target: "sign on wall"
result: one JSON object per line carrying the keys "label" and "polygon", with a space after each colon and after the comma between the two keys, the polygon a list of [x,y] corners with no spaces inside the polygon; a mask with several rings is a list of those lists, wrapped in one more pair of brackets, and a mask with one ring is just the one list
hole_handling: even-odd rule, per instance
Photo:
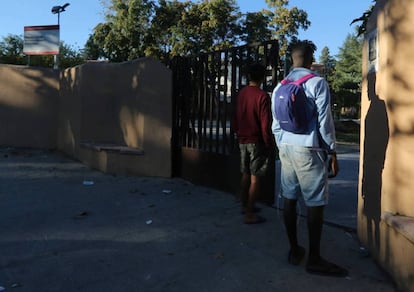
{"label": "sign on wall", "polygon": [[375,29],[366,34],[366,38],[368,46],[368,71],[369,73],[378,71],[378,38],[377,29]]}
{"label": "sign on wall", "polygon": [[60,40],[59,31],[59,25],[45,25],[41,26],[24,26],[24,42],[23,53],[26,55],[59,55],[59,44]]}

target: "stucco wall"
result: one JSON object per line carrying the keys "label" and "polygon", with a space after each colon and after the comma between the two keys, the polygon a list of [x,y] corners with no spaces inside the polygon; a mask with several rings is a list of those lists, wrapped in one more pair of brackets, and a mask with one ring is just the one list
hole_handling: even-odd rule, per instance
{"label": "stucco wall", "polygon": [[[59,149],[91,166],[108,173],[126,174],[169,177],[171,173],[172,85],[171,71],[159,62],[150,58],[143,58],[134,61],[121,63],[89,63],[66,70],[61,74],[58,143]],[[80,146],[86,142],[91,143],[96,146],[103,145],[125,146],[143,151],[143,155],[133,154],[124,154],[114,151],[98,151]]]}
{"label": "stucco wall", "polygon": [[[373,255],[394,278],[402,290],[414,291],[414,134],[414,80],[411,75],[414,70],[414,2],[410,0],[377,0],[377,4],[368,24],[363,54],[363,69],[364,79],[362,88],[361,117],[361,145],[358,215],[358,236],[370,249]],[[369,66],[369,39],[377,35],[377,61]]]}
{"label": "stucco wall", "polygon": [[56,148],[57,134],[57,115],[58,93],[59,84],[58,79],[58,71],[50,69],[7,65],[0,64],[0,145],[5,146],[41,148],[51,149]]}

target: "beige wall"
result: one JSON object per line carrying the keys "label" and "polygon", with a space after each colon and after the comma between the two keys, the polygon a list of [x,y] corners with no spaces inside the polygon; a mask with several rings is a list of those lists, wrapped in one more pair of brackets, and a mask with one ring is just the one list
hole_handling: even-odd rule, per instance
{"label": "beige wall", "polygon": [[[361,114],[361,147],[358,214],[358,236],[370,249],[372,253],[396,281],[403,290],[414,291],[414,154],[414,81],[413,77],[414,67],[414,2],[410,0],[377,0],[377,4],[368,26],[363,54],[363,69],[364,79],[362,89]],[[368,61],[368,37],[374,35],[377,31],[378,54],[376,70],[369,70]]]}
{"label": "beige wall", "polygon": [[[50,69],[19,66],[0,65],[0,146],[44,148],[56,148],[92,167],[108,173],[152,176],[171,177],[172,95],[172,72],[158,61],[150,58],[143,58],[134,61],[121,63],[107,63],[103,62],[89,63],[60,72]],[[110,150],[99,150],[99,146],[111,146]],[[81,147],[86,141],[95,148]]]}
{"label": "beige wall", "polygon": [[[58,145],[63,151],[88,165],[110,173],[171,177],[172,83],[171,71],[159,62],[150,58],[143,58],[134,61],[121,63],[88,63],[62,72],[59,118]],[[84,142],[90,142],[96,145],[106,145],[125,146],[143,151],[143,155],[122,154],[110,151],[97,151],[78,146]]]}
{"label": "beige wall", "polygon": [[51,149],[56,148],[57,134],[57,114],[58,92],[59,85],[58,78],[58,72],[51,69],[39,68],[29,68],[25,66],[13,66],[0,64],[0,145],[7,146],[41,148]]}

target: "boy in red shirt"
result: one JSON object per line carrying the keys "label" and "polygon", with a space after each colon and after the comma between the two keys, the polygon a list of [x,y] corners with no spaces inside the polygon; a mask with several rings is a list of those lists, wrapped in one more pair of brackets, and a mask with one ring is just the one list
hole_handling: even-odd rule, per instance
{"label": "boy in red shirt", "polygon": [[265,174],[269,165],[270,153],[274,146],[274,139],[271,130],[272,115],[271,114],[271,102],[268,94],[260,88],[265,76],[265,67],[259,64],[252,64],[248,70],[248,76],[249,84],[240,90],[236,99],[236,108],[233,120],[233,127],[239,143],[241,162],[240,169],[242,174],[241,183],[241,191],[242,211],[245,215],[244,223],[249,224],[263,223],[266,219],[256,214],[258,210],[255,206]]}

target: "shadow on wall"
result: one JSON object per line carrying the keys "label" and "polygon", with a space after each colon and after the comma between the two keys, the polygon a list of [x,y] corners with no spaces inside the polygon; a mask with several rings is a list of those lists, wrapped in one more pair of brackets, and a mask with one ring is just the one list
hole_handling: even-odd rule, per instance
{"label": "shadow on wall", "polygon": [[58,147],[69,155],[75,155],[76,145],[79,145],[80,141],[80,131],[82,122],[80,113],[81,101],[80,94],[76,94],[80,91],[81,72],[80,67],[75,67],[71,69],[60,72],[60,86],[58,128]]}
{"label": "shadow on wall", "polygon": [[376,247],[379,251],[380,237],[381,205],[382,179],[382,174],[385,160],[385,156],[389,138],[388,117],[384,100],[380,99],[376,92],[376,73],[368,74],[368,97],[370,104],[365,120],[365,134],[364,147],[363,170],[362,187],[363,209],[363,213],[367,218],[367,231],[368,243],[370,247]]}
{"label": "shadow on wall", "polygon": [[58,88],[58,72],[54,70],[46,68],[30,68],[25,66],[5,65],[0,65],[0,123],[1,127],[0,136],[0,145],[19,147],[44,148],[51,149],[56,148],[57,132],[56,126],[57,120]]}
{"label": "shadow on wall", "polygon": [[[59,119],[59,148],[68,154],[84,162],[105,172],[115,173],[142,174],[154,176],[170,176],[172,121],[172,84],[171,71],[158,61],[150,58],[143,58],[121,63],[89,63],[63,71],[61,81]],[[132,155],[133,151],[140,153],[140,157]],[[129,156],[118,151],[129,151]]]}

